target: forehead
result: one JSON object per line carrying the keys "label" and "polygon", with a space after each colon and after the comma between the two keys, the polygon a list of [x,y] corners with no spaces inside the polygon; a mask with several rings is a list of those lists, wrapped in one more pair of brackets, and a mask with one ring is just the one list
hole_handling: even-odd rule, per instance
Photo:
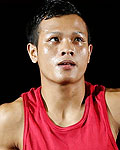
{"label": "forehead", "polygon": [[39,28],[40,26],[39,30],[45,32],[52,32],[56,31],[63,32],[71,32],[78,31],[85,34],[86,36],[87,34],[87,30],[86,25],[82,18],[80,16],[73,14],[69,15],[66,15],[58,17],[54,17],[50,19],[45,20],[45,19],[41,21]]}

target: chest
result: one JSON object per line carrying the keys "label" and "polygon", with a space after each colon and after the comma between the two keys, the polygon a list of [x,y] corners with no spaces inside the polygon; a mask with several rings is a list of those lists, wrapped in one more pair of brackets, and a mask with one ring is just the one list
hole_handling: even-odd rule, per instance
{"label": "chest", "polygon": [[[48,117],[45,112],[38,112],[41,114],[36,114],[35,116],[37,116],[35,120],[34,116],[35,115],[30,114],[25,127],[24,142],[24,149],[27,150],[35,148],[33,149],[35,150],[39,149],[50,150],[74,150],[72,149],[81,150],[79,149],[86,150],[90,149],[97,150],[109,150],[107,149],[113,150],[117,150],[117,147],[114,139],[111,132],[103,118],[96,113],[96,109],[94,110],[86,109],[81,120],[75,124],[67,127],[61,127],[54,124]],[[88,111],[93,111],[91,112]]]}
{"label": "chest", "polygon": [[[90,149],[97,150],[108,150],[108,149],[112,150],[113,148],[108,135],[106,134],[105,133],[105,129],[103,128],[99,128],[92,124],[89,124],[89,128],[88,128],[84,126],[80,128],[79,128],[76,123],[76,129],[72,130],[68,128],[67,127],[65,131],[65,128],[58,127],[55,129],[56,128],[52,128],[48,125],[43,127],[44,126],[39,127],[39,129],[32,129],[32,127],[30,127],[31,131],[27,134],[25,141],[25,146],[24,144],[26,150],[31,149],[37,150],[37,149],[52,150],[74,150],[72,149],[81,150],[79,149],[86,150]],[[36,149],[35,148],[36,146]]]}

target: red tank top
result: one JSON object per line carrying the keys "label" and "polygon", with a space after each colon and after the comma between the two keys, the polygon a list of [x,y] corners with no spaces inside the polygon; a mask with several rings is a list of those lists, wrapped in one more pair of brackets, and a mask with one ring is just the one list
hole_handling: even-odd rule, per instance
{"label": "red tank top", "polygon": [[105,99],[105,87],[103,86],[93,85],[87,82],[86,83],[86,98],[84,99],[85,103],[85,107],[84,114],[81,120],[77,123],[73,125],[66,127],[61,127],[56,125],[51,121],[46,112],[40,92],[41,88],[41,87],[36,88],[38,89],[33,88],[28,92],[22,94],[24,106],[24,133],[23,146],[23,150],[118,150],[118,148],[111,131],[110,127],[107,113],[107,109]]}

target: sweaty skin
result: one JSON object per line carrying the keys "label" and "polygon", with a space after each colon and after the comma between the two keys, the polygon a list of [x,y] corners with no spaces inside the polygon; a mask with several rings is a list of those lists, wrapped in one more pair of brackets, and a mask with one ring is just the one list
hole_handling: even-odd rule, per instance
{"label": "sweaty skin", "polygon": [[[88,34],[85,22],[79,16],[75,15],[67,15],[60,17],[56,17],[46,20],[44,20],[40,23],[38,31],[39,33],[38,48],[34,45],[28,42],[27,49],[30,57],[33,63],[38,63],[40,70],[42,89],[42,94],[44,101],[45,107],[48,115],[55,124],[60,126],[65,127],[72,125],[78,122],[82,118],[84,111],[84,104],[82,104],[85,93],[85,83],[84,74],[86,70],[87,66],[89,62],[93,46],[88,44]],[[0,105],[0,150],[18,149],[22,150],[23,148],[24,117],[23,102],[21,97],[12,103]],[[106,89],[106,104],[107,102],[109,120],[113,135],[116,140],[120,125],[120,89]],[[75,64],[70,65],[71,62]]]}

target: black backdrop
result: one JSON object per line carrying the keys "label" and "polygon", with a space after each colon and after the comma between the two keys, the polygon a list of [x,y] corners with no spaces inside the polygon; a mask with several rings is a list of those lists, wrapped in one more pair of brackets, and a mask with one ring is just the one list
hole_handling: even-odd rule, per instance
{"label": "black backdrop", "polygon": [[[27,91],[32,87],[36,87],[40,85],[40,77],[38,67],[36,64],[32,64],[27,53],[26,46],[25,28],[27,20],[30,16],[32,12],[31,11],[32,7],[43,3],[43,1],[38,2],[34,0],[20,1],[8,1],[2,0],[4,1],[0,1],[0,89],[0,104],[12,101],[19,97],[21,93]],[[107,87],[120,88],[120,73],[119,69],[120,63],[120,33],[119,35],[120,27],[120,10],[117,3],[114,0],[114,3],[109,1],[84,1],[84,3],[80,1],[75,0],[72,2],[78,6],[85,15],[85,17],[90,29],[92,38],[92,42],[94,47],[90,63],[87,70],[86,75],[85,73],[86,80],[91,82],[94,84],[102,84]]]}
{"label": "black backdrop", "polygon": [[[0,1],[0,85],[1,89],[0,94],[0,102],[10,101],[17,98],[21,93],[28,90],[32,87],[36,87],[40,85],[40,79],[39,72],[37,64],[32,64],[27,53],[26,47],[27,41],[26,43],[25,31],[26,23],[28,19],[31,15],[31,8],[37,6],[38,2],[34,0],[34,2],[30,1],[28,2],[16,1],[18,2],[12,1],[8,1],[10,2],[4,1],[5,2]],[[74,0],[73,3],[77,4],[77,7],[81,9],[88,24],[90,29],[92,38],[92,42],[94,47],[91,58],[91,62],[88,66],[87,71],[85,76],[87,81],[89,81],[95,84],[102,84],[107,87],[111,87],[116,88],[120,87],[120,75],[119,68],[120,62],[119,64],[120,58],[119,60],[120,55],[119,51],[120,51],[119,45],[120,41],[119,33],[120,27],[119,28],[120,23],[119,18],[120,10],[115,3],[106,2],[100,1],[102,2],[92,2],[86,3],[88,2],[81,3]],[[38,4],[42,4],[41,0]]]}

